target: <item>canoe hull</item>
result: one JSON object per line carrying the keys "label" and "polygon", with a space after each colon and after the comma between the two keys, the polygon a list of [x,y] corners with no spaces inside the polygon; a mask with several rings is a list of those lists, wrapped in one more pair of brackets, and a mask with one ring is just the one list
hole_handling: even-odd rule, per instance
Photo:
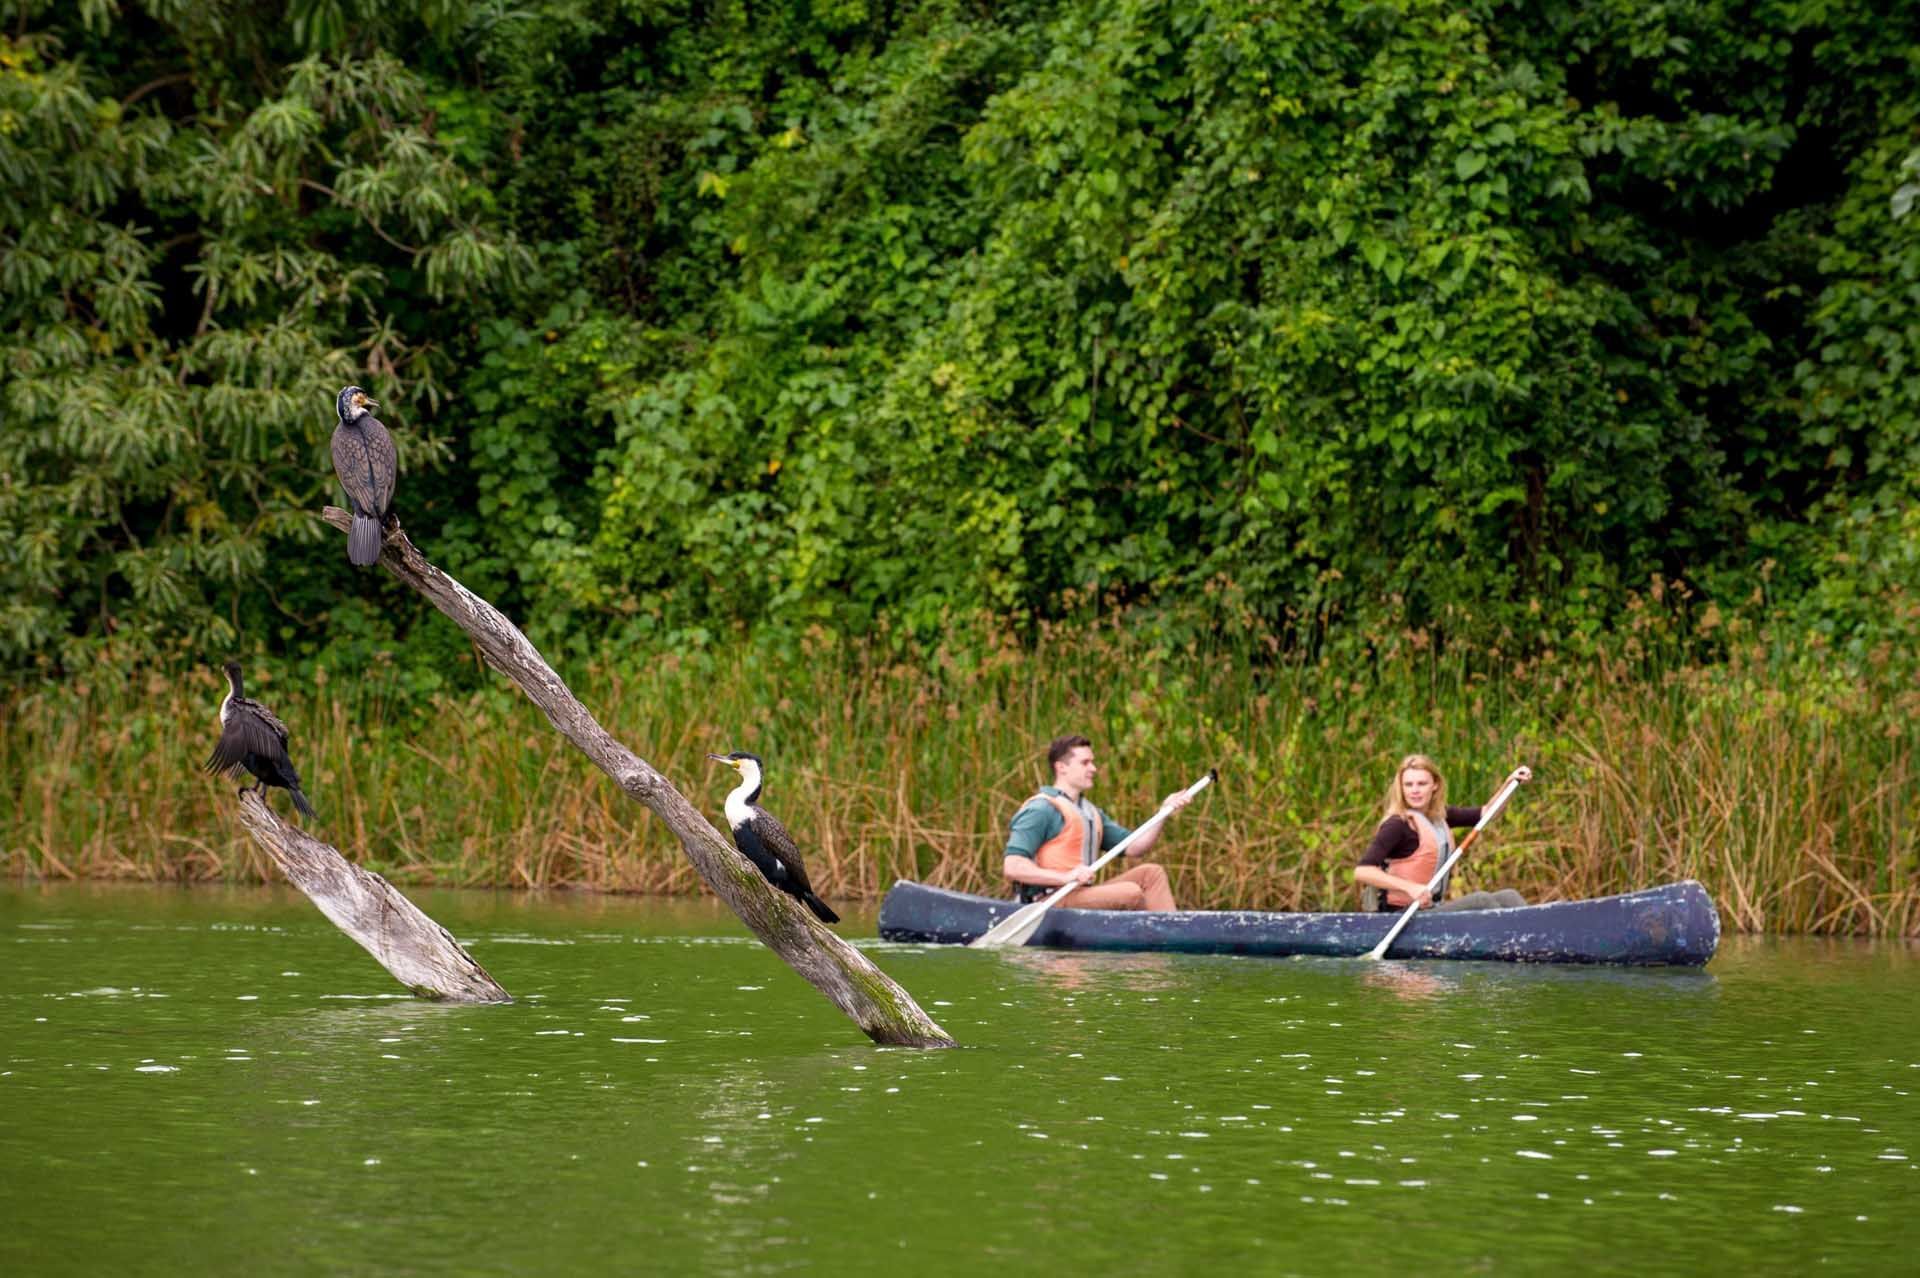
{"label": "canoe hull", "polygon": [[[1702,966],[1714,955],[1720,932],[1718,913],[1700,883],[1685,881],[1617,896],[1486,911],[1422,912],[1396,937],[1388,957],[1642,966]],[[1049,911],[1028,944],[1046,948],[1277,956],[1355,957],[1369,952],[1388,931],[1398,914],[1207,911],[1146,912],[1055,909]],[[880,910],[879,933],[886,940],[926,943],[966,943],[1020,907],[1018,902],[960,893],[901,880],[887,893]]]}

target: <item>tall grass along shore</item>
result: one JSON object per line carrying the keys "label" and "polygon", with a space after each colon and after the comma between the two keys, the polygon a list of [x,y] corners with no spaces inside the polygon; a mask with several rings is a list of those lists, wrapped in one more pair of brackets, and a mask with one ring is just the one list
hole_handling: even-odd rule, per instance
{"label": "tall grass along shore", "polygon": [[[1886,935],[1920,934],[1920,846],[1912,809],[1920,691],[1872,665],[1791,661],[1738,645],[1710,665],[1646,658],[1503,662],[1493,653],[1434,653],[1419,633],[1374,645],[1366,663],[1271,661],[1246,646],[1150,638],[1123,618],[1042,632],[1034,645],[1001,638],[904,660],[820,638],[781,658],[745,650],[567,672],[600,719],[712,814],[731,780],[705,761],[706,752],[750,748],[768,763],[765,803],[791,827],[828,899],[873,899],[902,876],[967,890],[995,891],[1007,818],[1040,781],[1043,743],[1068,729],[1093,736],[1104,768],[1095,797],[1120,820],[1134,823],[1210,765],[1222,770],[1219,789],[1177,821],[1161,848],[1184,905],[1294,910],[1353,908],[1350,869],[1369,833],[1391,763],[1413,749],[1437,756],[1456,803],[1476,804],[1514,762],[1531,762],[1540,776],[1464,864],[1470,886],[1516,886],[1532,899],[1587,897],[1692,876],[1705,882],[1731,929]],[[402,883],[687,894],[701,888],[671,837],[499,684],[407,702],[394,672],[314,673],[298,683],[263,662],[248,683],[291,726],[293,755],[319,811],[317,830],[349,855]],[[230,785],[200,775],[222,686],[211,670],[92,677],[0,700],[0,848],[9,877],[247,881],[273,873],[232,818]]]}

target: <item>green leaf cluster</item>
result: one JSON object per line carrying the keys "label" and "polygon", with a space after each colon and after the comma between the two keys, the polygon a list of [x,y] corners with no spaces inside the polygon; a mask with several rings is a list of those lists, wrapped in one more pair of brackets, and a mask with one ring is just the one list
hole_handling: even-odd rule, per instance
{"label": "green leaf cluster", "polygon": [[876,629],[932,640],[980,612],[1037,624],[1099,598],[1214,617],[1218,599],[1284,639],[1316,645],[1387,625],[1600,647],[1647,584],[1681,578],[1720,605],[1788,610],[1804,628],[1864,654],[1920,627],[1920,217],[1914,216],[1919,6],[1897,0],[1599,0],[1583,5],[1403,0],[808,3],[558,0],[487,4],[15,4],[0,73],[0,357],[8,373],[0,451],[0,662],[75,659],[108,639],[206,648],[252,641],[305,654],[409,644],[423,666],[443,659],[405,604],[349,577],[307,513],[326,491],[331,390],[357,380],[386,401],[404,452],[400,511],[422,543],[564,646],[698,647],[721,635]]}
{"label": "green leaf cluster", "polygon": [[83,6],[14,4],[0,52],[0,412],[0,663],[88,659],[103,642],[122,654],[182,651],[212,657],[244,645],[284,642],[310,624],[320,581],[339,584],[314,512],[330,488],[331,395],[349,381],[378,386],[402,416],[422,419],[402,443],[408,472],[441,463],[452,451],[433,414],[456,367],[441,314],[509,284],[532,258],[445,138],[436,135],[422,76],[369,40],[315,49],[337,18],[371,21],[381,6],[339,4]]}

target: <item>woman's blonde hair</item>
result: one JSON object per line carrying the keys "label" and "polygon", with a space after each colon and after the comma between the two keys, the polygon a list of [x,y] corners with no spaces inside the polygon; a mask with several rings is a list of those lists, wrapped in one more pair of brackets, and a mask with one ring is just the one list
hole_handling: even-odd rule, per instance
{"label": "woman's blonde hair", "polygon": [[1410,811],[1403,796],[1401,781],[1405,771],[1416,768],[1427,772],[1434,778],[1434,787],[1423,814],[1436,823],[1444,822],[1446,806],[1446,780],[1429,756],[1415,753],[1403,758],[1394,771],[1387,787],[1384,811],[1385,817],[1406,817]]}

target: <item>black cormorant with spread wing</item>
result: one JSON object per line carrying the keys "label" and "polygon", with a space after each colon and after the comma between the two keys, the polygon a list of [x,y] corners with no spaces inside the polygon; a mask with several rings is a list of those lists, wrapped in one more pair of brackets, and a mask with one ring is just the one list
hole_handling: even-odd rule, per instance
{"label": "black cormorant with spread wing", "polygon": [[822,923],[837,923],[840,917],[813,891],[802,858],[788,830],[756,802],[762,789],[762,760],[750,753],[738,752],[726,755],[711,754],[707,757],[736,769],[742,782],[726,797],[725,812],[736,846],[774,886],[801,901]]}
{"label": "black cormorant with spread wing", "polygon": [[348,537],[349,560],[356,566],[373,565],[379,558],[385,520],[390,511],[396,480],[396,452],[389,432],[368,410],[379,407],[359,386],[348,386],[341,390],[336,401],[339,423],[332,437],[331,451],[335,469],[348,498],[353,518]]}
{"label": "black cormorant with spread wing", "polygon": [[315,814],[286,751],[288,735],[285,725],[262,704],[243,695],[241,666],[236,662],[228,662],[224,668],[230,687],[220,706],[221,735],[205,766],[206,772],[231,776],[242,769],[255,778],[263,792],[266,785],[287,788],[298,811],[311,819]]}

